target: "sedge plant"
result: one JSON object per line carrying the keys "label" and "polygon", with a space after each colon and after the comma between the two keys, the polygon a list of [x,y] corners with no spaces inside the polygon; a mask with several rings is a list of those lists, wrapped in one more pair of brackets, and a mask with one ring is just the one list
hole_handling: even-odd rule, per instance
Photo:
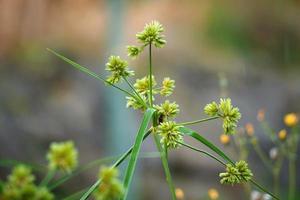
{"label": "sedge plant", "polygon": [[[224,167],[224,171],[219,174],[220,184],[227,184],[231,185],[251,183],[256,187],[276,199],[278,198],[255,181],[253,173],[245,160],[234,161],[214,144],[189,126],[213,120],[221,120],[223,123],[222,127],[226,135],[230,135],[235,134],[237,125],[241,115],[238,108],[233,106],[230,98],[222,98],[217,102],[208,103],[203,110],[207,118],[184,122],[177,122],[176,119],[180,111],[178,104],[167,99],[173,92],[175,88],[175,81],[167,76],[162,81],[157,81],[154,74],[155,70],[153,67],[153,48],[163,48],[166,44],[163,27],[158,21],[153,21],[145,25],[142,31],[136,34],[137,44],[127,46],[128,56],[133,59],[138,59],[142,53],[148,54],[148,74],[133,81],[134,71],[130,69],[127,61],[116,55],[112,55],[109,57],[105,68],[108,73],[107,77],[102,76],[50,49],[49,51],[64,61],[68,63],[77,69],[113,88],[117,89],[125,95],[126,106],[143,113],[143,117],[132,146],[114,161],[111,165],[101,168],[99,174],[98,178],[95,183],[64,199],[76,199],[85,200],[93,195],[96,200],[124,200],[128,199],[128,195],[140,153],[140,149],[145,139],[152,137],[156,145],[162,164],[170,193],[170,199],[176,200],[176,192],[168,160],[168,153],[174,149],[186,148],[211,158]],[[77,161],[73,159],[78,156],[71,141],[62,145],[57,143],[52,144],[49,153],[47,157],[50,162],[48,173],[40,185],[47,186],[51,190],[57,187],[80,171],[76,171]],[[209,148],[211,152],[204,151],[185,142],[185,137],[190,137],[200,144]],[[129,161],[122,181],[119,176],[118,168],[127,158]],[[66,175],[59,178],[54,182],[50,183],[55,174],[59,170],[65,171]],[[157,95],[165,98],[164,102],[155,102]],[[124,88],[118,84],[123,81],[129,86]],[[63,161],[60,157],[64,157]]]}

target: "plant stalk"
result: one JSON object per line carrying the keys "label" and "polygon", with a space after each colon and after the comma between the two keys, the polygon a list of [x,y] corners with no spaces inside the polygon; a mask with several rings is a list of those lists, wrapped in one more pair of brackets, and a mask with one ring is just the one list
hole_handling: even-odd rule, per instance
{"label": "plant stalk", "polygon": [[182,126],[191,125],[204,122],[220,118],[220,116],[214,116],[216,117],[211,117],[203,119],[193,121],[180,123],[178,125]]}
{"label": "plant stalk", "polygon": [[152,73],[153,75],[152,68],[152,44],[150,41],[149,48],[149,74],[150,78],[149,76],[150,83],[149,85],[150,89],[149,87],[150,95],[149,99],[150,103],[150,107],[154,106],[153,105],[152,90],[153,89],[152,86]]}

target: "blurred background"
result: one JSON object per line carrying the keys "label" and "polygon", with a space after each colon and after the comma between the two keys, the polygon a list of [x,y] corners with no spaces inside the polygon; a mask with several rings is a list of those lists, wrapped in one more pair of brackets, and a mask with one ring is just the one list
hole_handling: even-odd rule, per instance
{"label": "blurred background", "polygon": [[[100,74],[105,74],[104,67],[110,54],[117,54],[126,59],[126,44],[136,44],[135,34],[143,29],[144,24],[156,19],[164,25],[167,44],[164,49],[154,49],[154,72],[159,81],[167,75],[176,80],[176,89],[174,95],[169,99],[174,100],[182,107],[178,121],[188,121],[205,117],[202,110],[206,104],[223,96],[231,96],[234,105],[239,107],[243,116],[240,123],[241,127],[250,122],[254,124],[256,134],[262,142],[263,149],[267,154],[272,145],[261,132],[256,116],[258,110],[263,107],[266,112],[266,119],[277,132],[284,127],[283,116],[290,112],[300,113],[300,0],[254,0],[250,1],[240,0],[212,1],[196,0],[183,1],[177,0],[44,0],[0,0],[0,158],[20,160],[33,163],[48,164],[45,157],[49,144],[53,141],[74,140],[79,152],[80,163],[84,164],[99,158],[122,153],[133,143],[140,119],[140,114],[124,107],[126,103],[123,95],[88,76],[79,72],[48,52],[46,48],[53,49]],[[233,187],[220,185],[218,175],[224,169],[213,161],[183,148],[170,152],[170,165],[175,184],[185,192],[185,199],[194,200],[206,199],[208,188],[215,188],[219,191],[220,199],[248,199],[240,186]],[[130,193],[132,200],[170,199],[160,160],[155,158],[141,160],[138,164],[138,170],[134,179],[134,187]],[[67,182],[57,192],[63,195],[71,193],[86,187],[95,181],[98,169],[97,167]],[[216,121],[193,127],[234,157],[233,149],[224,147],[219,141],[219,137],[222,132],[221,124]],[[259,161],[256,153],[250,152],[250,165],[254,172],[257,180],[271,189],[272,177]],[[147,74],[147,55],[143,54],[141,58],[129,62],[139,78]],[[284,165],[281,180],[282,195],[287,188],[287,166]],[[153,141],[149,138],[143,147],[143,151],[154,151]],[[5,168],[0,168],[0,178],[5,179],[9,170]]]}

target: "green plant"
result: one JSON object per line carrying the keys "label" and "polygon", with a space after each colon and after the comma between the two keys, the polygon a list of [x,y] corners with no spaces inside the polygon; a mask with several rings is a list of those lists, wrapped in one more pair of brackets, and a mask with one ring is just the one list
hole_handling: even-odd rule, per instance
{"label": "green plant", "polygon": [[[234,134],[238,121],[241,117],[238,107],[233,107],[230,98],[220,99],[219,104],[213,102],[206,105],[204,111],[208,116],[208,118],[185,122],[176,122],[176,117],[179,113],[179,106],[174,102],[167,100],[161,103],[155,103],[156,96],[168,97],[172,94],[175,87],[175,81],[166,76],[162,81],[161,86],[157,86],[157,82],[153,73],[153,68],[152,64],[153,60],[152,52],[154,47],[161,48],[166,44],[163,33],[163,27],[158,21],[152,21],[144,27],[144,29],[136,35],[138,45],[132,45],[127,47],[128,55],[135,59],[141,54],[148,50],[149,58],[149,72],[146,76],[136,80],[134,84],[129,80],[135,73],[130,70],[126,61],[117,56],[110,56],[106,65],[106,69],[110,74],[105,78],[97,74],[52,50],[47,49],[52,53],[74,67],[94,78],[103,82],[107,85],[119,90],[126,95],[127,104],[126,106],[142,112],[143,117],[133,145],[113,163],[110,167],[102,169],[99,177],[93,185],[78,192],[64,199],[75,199],[86,200],[93,194],[97,199],[127,199],[128,192],[131,184],[143,141],[152,135],[161,159],[167,182],[169,187],[171,199],[176,200],[176,194],[168,162],[168,155],[171,150],[177,148],[185,147],[209,157],[215,160],[226,168],[226,172],[220,174],[221,179],[221,183],[235,184],[248,182],[251,183],[263,191],[270,194],[275,199],[279,199],[254,181],[253,175],[246,162],[242,161],[235,162],[221,150],[206,138],[195,131],[186,127],[188,126],[212,120],[221,119],[223,122],[223,129],[226,134]],[[82,170],[76,170],[77,161],[73,158],[78,155],[69,143],[62,146],[54,144],[48,156],[49,162],[56,162],[49,165],[48,173],[42,183],[52,190],[80,172]],[[120,184],[116,170],[119,165],[124,162],[129,157],[129,162],[125,174],[123,184]],[[215,155],[211,153],[192,146],[183,141],[185,137],[190,137],[201,144],[209,148]],[[57,169],[62,170],[68,173],[49,185]],[[64,151],[69,152],[66,154],[62,153],[68,162],[62,162],[54,156]],[[129,87],[124,89],[117,85],[120,81],[125,81]],[[101,190],[101,195],[97,192]]]}

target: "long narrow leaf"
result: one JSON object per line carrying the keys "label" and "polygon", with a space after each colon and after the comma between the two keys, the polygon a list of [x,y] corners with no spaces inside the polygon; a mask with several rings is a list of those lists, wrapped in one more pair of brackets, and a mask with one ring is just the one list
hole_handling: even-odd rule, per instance
{"label": "long narrow leaf", "polygon": [[188,135],[192,137],[206,146],[212,150],[220,156],[225,160],[229,162],[230,163],[234,164],[233,160],[230,159],[225,153],[212,143],[208,140],[191,129],[190,129],[186,127],[181,127],[180,130],[181,133]]}
{"label": "long narrow leaf", "polygon": [[[87,192],[86,191],[80,199],[81,200],[86,200],[99,185],[100,185],[101,181],[100,179],[98,180],[89,188]],[[133,146],[130,148],[123,154],[122,155],[112,166],[113,167],[117,167],[131,154],[133,147]],[[151,131],[152,130],[148,130],[146,134],[144,135],[143,140],[144,140],[150,135]]]}
{"label": "long narrow leaf", "polygon": [[[202,136],[197,133],[191,129],[184,127],[183,127],[179,129],[182,133],[190,136],[197,140],[209,148],[220,156],[225,160],[228,162],[233,164],[234,165],[236,164],[221,150],[209,141]],[[275,199],[279,200],[279,198],[277,197],[262,186],[257,183],[253,180],[249,181],[258,188],[264,192],[269,194],[270,195]]]}
{"label": "long narrow leaf", "polygon": [[77,69],[85,73],[90,76],[95,78],[107,84],[112,86],[128,95],[133,97],[136,98],[136,97],[127,91],[105,80],[105,79],[94,72],[83,66],[82,66],[75,62],[67,58],[51,49],[47,48],[47,50],[55,55],[64,61],[68,63]]}
{"label": "long narrow leaf", "polygon": [[138,157],[143,139],[143,138],[146,133],[147,128],[149,124],[152,119],[153,115],[155,112],[155,110],[151,108],[149,108],[145,113],[140,127],[136,137],[132,152],[129,163],[128,164],[127,169],[125,174],[124,185],[125,190],[124,194],[123,199],[126,200],[128,193],[129,188],[132,180]]}

